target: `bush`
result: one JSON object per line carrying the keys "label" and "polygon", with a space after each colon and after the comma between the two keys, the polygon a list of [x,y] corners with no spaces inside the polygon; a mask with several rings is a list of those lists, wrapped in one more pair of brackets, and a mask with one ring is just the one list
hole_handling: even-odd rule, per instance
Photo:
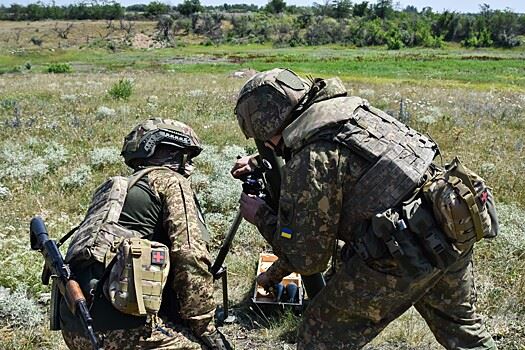
{"label": "bush", "polygon": [[101,148],[96,148],[90,153],[91,163],[92,167],[98,169],[102,168],[105,166],[118,163],[121,161],[120,155],[120,151],[118,149],[110,147],[105,147]]}
{"label": "bush", "polygon": [[33,37],[30,39],[31,43],[32,43],[37,46],[41,46],[43,43],[43,39],[42,39],[38,37]]}
{"label": "bush", "polygon": [[131,95],[132,95],[133,89],[133,83],[131,80],[123,78],[118,81],[118,82],[114,84],[108,92],[108,93],[113,99],[117,100],[121,99],[124,100],[128,100]]}
{"label": "bush", "polygon": [[388,50],[398,50],[402,48],[403,46],[402,40],[396,37],[390,37],[388,38],[387,39],[387,46]]}
{"label": "bush", "polygon": [[62,189],[69,190],[82,187],[90,180],[91,176],[91,168],[86,165],[82,165],[77,168],[73,170],[70,174],[62,179],[60,184]]}
{"label": "bush", "polygon": [[72,68],[70,64],[68,63],[53,63],[49,65],[47,70],[49,74],[50,73],[68,73],[72,72]]}
{"label": "bush", "polygon": [[97,109],[96,114],[96,118],[99,120],[110,118],[114,117],[116,114],[115,110],[108,107],[102,106],[101,106]]}
{"label": "bush", "polygon": [[20,286],[13,292],[0,286],[0,326],[21,327],[33,327],[39,325],[43,319],[43,314],[34,300],[30,298],[24,286]]}

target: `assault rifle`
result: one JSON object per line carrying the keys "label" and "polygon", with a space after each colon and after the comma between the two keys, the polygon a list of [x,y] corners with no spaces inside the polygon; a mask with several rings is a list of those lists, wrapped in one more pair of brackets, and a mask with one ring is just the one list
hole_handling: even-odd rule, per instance
{"label": "assault rifle", "polygon": [[[41,278],[43,285],[49,285],[50,278],[53,278],[52,297],[52,308],[58,308],[61,297],[65,298],[66,303],[70,311],[79,318],[84,328],[85,334],[90,341],[94,350],[104,350],[99,344],[93,329],[93,320],[89,312],[86,299],[78,283],[72,279],[70,268],[64,261],[62,256],[55,241],[50,239],[43,220],[39,217],[34,217],[30,223],[30,237],[31,249],[40,251],[44,257],[45,263]],[[55,315],[59,315],[52,309],[50,326],[51,330],[60,330],[59,321]],[[57,293],[57,288],[60,293]]]}

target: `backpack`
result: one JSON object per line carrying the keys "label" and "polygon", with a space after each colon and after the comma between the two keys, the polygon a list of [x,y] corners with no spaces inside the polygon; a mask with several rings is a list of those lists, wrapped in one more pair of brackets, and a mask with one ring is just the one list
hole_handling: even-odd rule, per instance
{"label": "backpack", "polygon": [[498,232],[498,225],[494,205],[494,200],[490,188],[486,186],[485,181],[475,173],[461,164],[460,160],[456,157],[451,163],[446,165],[444,170],[438,169],[435,175],[423,185],[422,190],[423,196],[427,202],[431,204],[433,214],[441,228],[451,242],[461,251],[467,250],[476,242],[484,238],[494,238]]}
{"label": "backpack", "polygon": [[141,238],[139,234],[122,226],[118,223],[127,194],[129,189],[148,173],[157,169],[168,169],[164,167],[149,167],[138,172],[130,177],[115,176],[110,178],[96,189],[85,217],[83,221],[75,230],[65,258],[65,262],[80,267],[96,262],[104,264],[106,270],[99,282],[98,291],[102,291],[116,309],[128,314],[137,315],[156,314],[160,308],[162,293],[169,271],[169,250],[167,246],[161,243]]}

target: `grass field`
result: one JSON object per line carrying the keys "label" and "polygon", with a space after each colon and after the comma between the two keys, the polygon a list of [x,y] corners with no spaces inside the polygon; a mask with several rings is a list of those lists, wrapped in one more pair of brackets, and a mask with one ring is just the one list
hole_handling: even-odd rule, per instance
{"label": "grass field", "polygon": [[[367,98],[372,104],[406,121],[415,128],[428,133],[440,144],[445,162],[457,154],[471,168],[480,173],[495,190],[502,228],[500,238],[479,243],[476,252],[478,306],[501,349],[523,350],[525,342],[525,182],[522,177],[525,172],[525,50],[465,50],[455,47],[439,50],[416,50],[388,51],[383,48],[359,49],[344,47],[275,48],[269,46],[204,46],[180,39],[178,47],[158,49],[108,49],[82,43],[82,35],[71,34],[71,42],[59,46],[52,34],[55,23],[37,24],[16,23],[23,28],[18,42],[13,42],[13,23],[0,22],[0,132],[0,349],[48,349],[65,348],[59,336],[48,331],[44,305],[38,301],[47,290],[40,282],[41,257],[28,249],[28,222],[37,213],[45,218],[52,236],[59,237],[81,220],[93,189],[109,175],[129,172],[118,157],[123,138],[137,122],[152,116],[178,119],[192,125],[207,146],[198,163],[200,170],[192,179],[203,203],[213,238],[214,253],[234,216],[241,184],[229,177],[228,170],[237,155],[253,151],[253,145],[242,137],[233,114],[236,95],[247,77],[237,78],[234,72],[289,66],[303,74],[326,77],[340,75],[351,94]],[[266,319],[256,313],[247,301],[253,281],[257,253],[267,248],[253,228],[244,223],[228,259],[230,274],[230,295],[240,323],[224,327],[238,349],[292,348],[293,334],[297,318],[288,312],[279,319]],[[369,349],[439,349],[423,320],[411,310],[390,326],[375,340]],[[129,100],[114,100],[107,91],[121,79],[133,81],[133,94]],[[73,73],[52,75],[46,70],[51,63],[69,63]],[[41,48],[26,42],[36,29],[49,33]],[[78,23],[74,26],[87,33],[104,32],[104,23]],[[143,23],[142,32],[152,33],[151,23]],[[217,302],[221,302],[221,294],[217,285]]]}

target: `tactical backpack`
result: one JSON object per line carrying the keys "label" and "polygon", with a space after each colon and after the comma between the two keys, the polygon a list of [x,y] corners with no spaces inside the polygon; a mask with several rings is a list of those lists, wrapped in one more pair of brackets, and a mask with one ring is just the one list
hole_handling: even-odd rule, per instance
{"label": "tactical backpack", "polygon": [[81,267],[96,262],[104,264],[106,270],[97,287],[111,302],[114,307],[124,313],[136,315],[156,314],[160,308],[162,293],[169,271],[169,250],[164,244],[144,239],[136,232],[125,228],[118,223],[127,194],[129,189],[148,173],[157,169],[168,169],[164,167],[150,167],[142,170],[130,177],[115,176],[109,179],[96,189],[85,217],[74,233],[65,258],[66,263]]}
{"label": "tactical backpack", "polygon": [[461,164],[457,156],[451,163],[446,165],[444,170],[439,169],[433,177],[422,188],[423,197],[431,204],[433,213],[439,225],[450,241],[459,251],[465,251],[474,243],[484,238],[494,238],[498,232],[498,226],[494,208],[494,202],[492,194],[482,178],[472,171]]}

